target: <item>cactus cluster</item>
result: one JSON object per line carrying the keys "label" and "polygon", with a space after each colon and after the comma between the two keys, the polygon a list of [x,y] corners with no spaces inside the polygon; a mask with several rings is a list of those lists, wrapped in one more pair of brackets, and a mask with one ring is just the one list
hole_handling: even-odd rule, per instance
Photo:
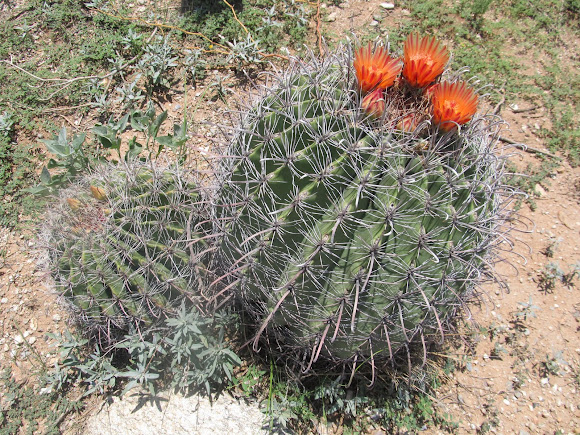
{"label": "cactus cluster", "polygon": [[134,163],[126,166],[104,165],[96,172],[82,178],[74,185],[62,191],[58,203],[48,214],[44,230],[57,289],[70,303],[79,320],[92,336],[96,336],[101,343],[112,343],[132,327],[140,328],[160,323],[184,301],[201,306],[199,284],[205,257],[209,246],[203,222],[207,207],[202,192],[197,184],[176,167],[164,167]]}
{"label": "cactus cluster", "polygon": [[504,158],[496,148],[501,119],[476,113],[478,98],[472,86],[444,71],[450,53],[433,39],[411,35],[405,44],[403,60],[391,56],[386,48],[369,46],[356,50],[347,45],[321,60],[294,61],[285,72],[274,74],[260,97],[244,113],[214,173],[217,184],[208,200],[197,184],[175,168],[158,168],[151,164],[107,168],[63,192],[60,203],[49,219],[50,254],[59,291],[75,306],[80,318],[100,334],[127,330],[128,325],[152,324],[189,298],[195,305],[206,296],[212,301],[233,293],[254,323],[254,350],[261,345],[308,370],[320,359],[352,365],[353,374],[360,363],[369,362],[374,376],[377,363],[391,360],[415,343],[426,343],[445,335],[454,312],[471,296],[478,281],[490,270],[496,244],[501,240],[501,227],[508,214],[505,204],[510,192],[503,185]]}
{"label": "cactus cluster", "polygon": [[320,358],[353,363],[368,361],[392,360],[398,352],[415,342],[425,343],[445,334],[448,318],[471,294],[480,276],[485,273],[504,215],[503,159],[496,151],[498,121],[489,116],[473,116],[477,98],[465,82],[438,83],[447,57],[438,71],[433,71],[430,53],[448,56],[438,44],[430,43],[429,51],[411,65],[392,59],[383,48],[362,48],[353,56],[350,46],[322,59],[299,62],[274,78],[242,121],[230,146],[223,186],[217,199],[222,216],[222,254],[228,267],[224,275],[256,322],[254,349],[262,344],[288,358],[294,358],[305,372]]}

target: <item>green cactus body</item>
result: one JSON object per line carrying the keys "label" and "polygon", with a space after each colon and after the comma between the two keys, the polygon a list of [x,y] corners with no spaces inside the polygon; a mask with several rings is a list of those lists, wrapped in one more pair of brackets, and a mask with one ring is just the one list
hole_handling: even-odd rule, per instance
{"label": "green cactus body", "polygon": [[[445,321],[471,293],[488,260],[501,218],[501,159],[494,153],[494,128],[483,118],[475,119],[458,134],[406,133],[364,117],[347,54],[337,54],[320,61],[296,64],[288,73],[281,74],[244,118],[228,152],[230,177],[226,177],[219,198],[225,224],[222,248],[241,300],[257,319],[256,348],[261,338],[270,348],[295,357],[306,369],[321,356],[334,360],[389,359],[414,341],[445,333]],[[419,143],[429,143],[429,148],[417,151]]]}
{"label": "green cactus body", "polygon": [[[52,273],[55,279],[57,291],[72,305],[80,322],[88,328],[89,332],[112,341],[120,334],[127,332],[130,326],[142,327],[154,324],[172,312],[185,300],[194,303],[200,303],[198,280],[204,269],[204,252],[208,249],[207,226],[202,220],[207,218],[207,208],[200,188],[181,171],[172,167],[159,167],[152,165],[131,164],[126,166],[105,166],[95,173],[84,178],[76,185],[62,192],[61,200],[48,216],[45,229]],[[98,198],[91,195],[90,186],[106,193],[106,197]]]}

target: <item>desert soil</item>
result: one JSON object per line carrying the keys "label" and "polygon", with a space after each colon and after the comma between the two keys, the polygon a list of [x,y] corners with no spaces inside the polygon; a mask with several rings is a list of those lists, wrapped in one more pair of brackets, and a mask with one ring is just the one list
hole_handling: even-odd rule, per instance
{"label": "desert soil", "polygon": [[[497,267],[507,286],[508,292],[496,284],[486,284],[483,289],[485,297],[479,302],[470,304],[466,332],[470,335],[465,346],[447,350],[459,369],[451,373],[435,397],[439,409],[460,424],[457,433],[480,433],[489,428],[492,433],[511,434],[580,433],[580,290],[557,280],[553,289],[542,291],[540,287],[542,272],[550,261],[556,263],[567,273],[580,259],[580,168],[573,168],[562,159],[560,167],[536,188],[536,211],[523,204],[513,233],[514,246]],[[52,291],[51,284],[42,267],[42,250],[31,222],[30,230],[21,233],[0,227],[0,292],[0,367],[11,366],[15,377],[22,382],[35,382],[33,374],[42,370],[42,363],[52,367],[57,358],[56,343],[47,334],[65,332],[68,315]],[[355,17],[357,26],[374,25],[378,14],[383,18],[378,24],[387,32],[390,25],[395,25],[397,18],[409,13],[403,9],[386,10],[378,1],[351,1],[348,8],[326,5],[324,27],[335,34],[344,34],[352,28]],[[541,110],[515,114],[505,106],[501,112],[511,128],[502,135],[543,150],[543,144],[538,131],[549,122]],[[519,168],[540,163],[534,154],[514,151],[511,161]],[[173,95],[165,107],[176,120],[182,116],[183,95]],[[204,126],[199,129],[192,143],[200,146],[207,142],[205,137],[217,135],[216,127]],[[216,110],[220,103],[202,103],[196,117],[218,118]],[[70,431],[81,433],[88,416],[84,415],[79,421],[65,422]],[[186,100],[194,105],[204,95],[197,89]],[[91,120],[85,118],[76,123],[78,130],[90,128]],[[553,259],[546,256],[546,249],[555,241]],[[145,12],[146,3],[140,2],[135,13]],[[88,413],[95,412],[102,406],[89,407]],[[423,433],[438,433],[431,428]]]}

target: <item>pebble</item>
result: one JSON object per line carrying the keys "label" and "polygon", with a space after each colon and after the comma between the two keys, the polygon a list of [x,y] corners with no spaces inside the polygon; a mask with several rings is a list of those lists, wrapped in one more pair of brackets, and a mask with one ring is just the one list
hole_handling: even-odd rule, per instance
{"label": "pebble", "polygon": [[375,20],[374,20],[370,22],[369,26],[374,27],[378,26],[379,24],[379,22]]}
{"label": "pebble", "polygon": [[0,302],[1,303],[3,304],[8,303],[8,299],[4,297],[4,298],[1,299]]}
{"label": "pebble", "polygon": [[61,316],[58,314],[54,314],[52,317],[53,321],[56,321],[57,322],[61,320]]}
{"label": "pebble", "polygon": [[336,21],[337,15],[337,13],[336,12],[332,12],[327,16],[325,21],[329,22],[333,22]]}
{"label": "pebble", "polygon": [[24,342],[24,338],[19,334],[14,337],[14,342],[16,345],[20,345]]}
{"label": "pebble", "polygon": [[391,10],[395,8],[395,5],[392,3],[384,2],[386,3],[381,3],[380,6],[381,7],[384,9],[389,10]]}

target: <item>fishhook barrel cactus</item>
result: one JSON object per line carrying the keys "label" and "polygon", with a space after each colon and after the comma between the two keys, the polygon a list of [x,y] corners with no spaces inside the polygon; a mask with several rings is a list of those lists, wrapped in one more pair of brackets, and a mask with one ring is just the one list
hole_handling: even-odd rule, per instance
{"label": "fishhook barrel cactus", "polygon": [[60,199],[48,214],[44,233],[49,252],[50,268],[56,284],[56,289],[70,304],[84,328],[103,343],[112,343],[132,326],[139,328],[152,325],[174,311],[184,301],[203,307],[199,281],[204,272],[204,258],[211,249],[205,219],[207,208],[202,192],[196,183],[176,167],[160,167],[152,163],[146,164],[131,163],[125,166],[104,165],[94,173],[80,179],[78,183],[61,192]]}
{"label": "fishhook barrel cactus", "polygon": [[[504,161],[496,149],[499,119],[474,114],[478,96],[464,82],[439,83],[449,53],[437,44],[414,35],[405,65],[389,56],[386,48],[363,48],[356,52],[354,62],[352,47],[343,47],[322,60],[295,61],[288,70],[274,75],[258,100],[243,114],[224,161],[227,172],[218,199],[224,257],[228,272],[210,285],[227,282],[227,288],[234,288],[256,323],[254,349],[262,345],[297,362],[305,372],[319,359],[352,363],[353,373],[358,363],[369,361],[374,379],[376,363],[391,359],[415,342],[425,343],[445,334],[448,320],[471,294],[483,274],[487,273],[506,213],[506,191],[502,181]],[[427,47],[421,54],[415,45]]]}

